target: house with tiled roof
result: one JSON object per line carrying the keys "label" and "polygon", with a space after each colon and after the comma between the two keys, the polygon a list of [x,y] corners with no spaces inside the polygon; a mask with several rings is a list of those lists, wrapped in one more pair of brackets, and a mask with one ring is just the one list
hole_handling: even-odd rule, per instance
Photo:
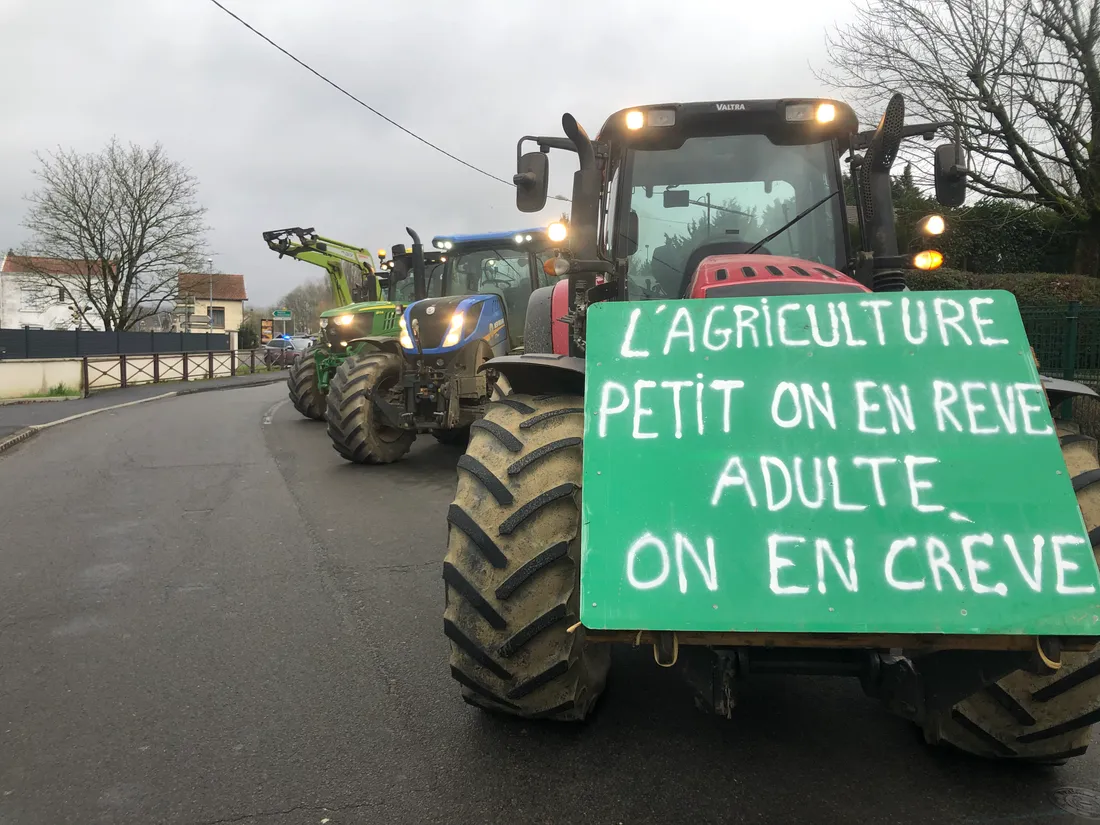
{"label": "house with tiled roof", "polygon": [[180,272],[178,276],[178,293],[176,314],[178,329],[183,331],[194,330],[207,330],[207,318],[211,317],[210,330],[214,332],[237,331],[243,319],[244,304],[247,299],[244,276],[240,274]]}
{"label": "house with tiled roof", "polygon": [[[69,295],[81,295],[83,290],[75,284],[83,283],[97,264],[84,260],[41,257],[17,255],[9,249],[0,260],[0,328],[64,329],[103,329],[102,324],[92,311],[86,312],[87,319],[82,322]],[[71,278],[74,283],[67,293],[62,283]]]}

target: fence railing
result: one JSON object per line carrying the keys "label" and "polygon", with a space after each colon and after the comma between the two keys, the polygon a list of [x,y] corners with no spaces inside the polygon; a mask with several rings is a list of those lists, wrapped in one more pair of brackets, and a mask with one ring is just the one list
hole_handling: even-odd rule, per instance
{"label": "fence railing", "polygon": [[47,359],[120,354],[137,355],[148,353],[174,353],[229,350],[232,344],[229,335],[224,333],[158,332],[66,330],[36,330],[25,329],[0,329],[0,358],[13,359]]}
{"label": "fence railing", "polygon": [[1041,371],[1051,377],[1075,380],[1100,390],[1100,307],[1083,307],[1076,301],[1063,306],[1049,307],[1022,306],[1020,311],[1029,340],[1038,357]]}
{"label": "fence railing", "polygon": [[[1028,337],[1038,359],[1041,373],[1051,377],[1078,381],[1100,391],[1100,307],[1083,307],[1074,302],[1061,306],[1021,306],[1020,311]],[[1080,397],[1062,403],[1058,416],[1073,419],[1087,436],[1100,437],[1100,401],[1094,398]]]}
{"label": "fence railing", "polygon": [[131,386],[139,384],[202,380],[277,370],[277,366],[267,366],[262,349],[247,350],[215,350],[175,353],[157,353],[84,356],[81,360],[83,394],[85,398],[96,390]]}

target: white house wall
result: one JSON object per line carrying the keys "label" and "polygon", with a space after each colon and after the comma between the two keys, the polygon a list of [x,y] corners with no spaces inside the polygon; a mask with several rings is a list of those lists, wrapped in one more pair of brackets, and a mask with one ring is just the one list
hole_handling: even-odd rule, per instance
{"label": "white house wall", "polygon": [[[17,329],[25,326],[40,327],[44,329],[76,329],[72,316],[72,305],[56,301],[57,287],[51,287],[43,284],[37,276],[9,272],[0,274],[0,328]],[[23,287],[32,289],[42,295],[48,295],[51,291],[55,293],[53,302],[41,309],[25,309],[23,303]],[[88,315],[88,322],[83,325],[84,329],[103,330],[102,321],[91,311]]]}

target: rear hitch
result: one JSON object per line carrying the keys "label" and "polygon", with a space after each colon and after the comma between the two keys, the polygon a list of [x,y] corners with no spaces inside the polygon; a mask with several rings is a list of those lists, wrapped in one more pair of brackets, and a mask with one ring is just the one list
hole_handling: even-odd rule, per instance
{"label": "rear hitch", "polygon": [[410,429],[412,415],[398,407],[391,404],[379,394],[376,387],[372,387],[370,393],[370,399],[373,405],[390,425],[396,428],[404,430]]}

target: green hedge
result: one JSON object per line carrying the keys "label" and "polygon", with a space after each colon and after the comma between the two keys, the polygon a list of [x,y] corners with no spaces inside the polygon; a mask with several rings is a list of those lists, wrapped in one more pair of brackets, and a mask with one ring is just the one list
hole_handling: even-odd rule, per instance
{"label": "green hedge", "polygon": [[1100,306],[1100,279],[1074,275],[1045,273],[1022,273],[1004,274],[976,273],[944,269],[930,272],[908,272],[907,278],[910,289],[920,291],[963,289],[1000,289],[1014,293],[1020,306],[1061,305],[1074,301],[1091,306]]}

